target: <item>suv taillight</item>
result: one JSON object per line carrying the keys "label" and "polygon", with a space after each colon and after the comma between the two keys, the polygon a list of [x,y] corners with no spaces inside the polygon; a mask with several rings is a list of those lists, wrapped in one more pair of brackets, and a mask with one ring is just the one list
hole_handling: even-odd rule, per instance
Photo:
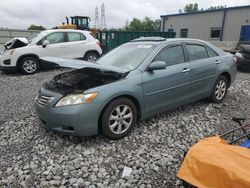
{"label": "suv taillight", "polygon": [[98,39],[97,43],[101,49],[101,44],[99,40]]}
{"label": "suv taillight", "polygon": [[238,63],[237,57],[235,56],[233,56],[233,63],[237,65]]}

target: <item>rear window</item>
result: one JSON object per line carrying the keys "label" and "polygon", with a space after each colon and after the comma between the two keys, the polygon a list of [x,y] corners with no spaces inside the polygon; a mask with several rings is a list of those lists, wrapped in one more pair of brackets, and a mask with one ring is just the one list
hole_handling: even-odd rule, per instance
{"label": "rear window", "polygon": [[186,47],[187,45],[187,49],[190,60],[193,61],[191,60],[196,60],[208,58],[208,54],[205,46],[198,44],[187,44]]}

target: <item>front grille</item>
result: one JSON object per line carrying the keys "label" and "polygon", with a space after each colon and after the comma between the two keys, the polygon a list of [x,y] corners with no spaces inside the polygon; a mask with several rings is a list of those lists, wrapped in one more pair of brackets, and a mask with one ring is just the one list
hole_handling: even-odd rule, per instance
{"label": "front grille", "polygon": [[36,100],[39,104],[45,106],[46,105],[54,99],[55,98],[51,96],[39,95]]}

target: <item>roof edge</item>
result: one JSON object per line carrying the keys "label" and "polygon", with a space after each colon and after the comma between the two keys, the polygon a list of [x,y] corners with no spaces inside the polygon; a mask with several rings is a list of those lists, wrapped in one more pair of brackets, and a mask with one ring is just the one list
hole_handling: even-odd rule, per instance
{"label": "roof edge", "polygon": [[162,18],[174,16],[181,16],[194,14],[205,13],[214,12],[221,11],[230,10],[237,9],[250,8],[250,5],[243,5],[245,6],[240,6],[230,7],[217,9],[213,10],[209,10],[199,11],[187,13],[179,13],[175,14],[161,15],[160,17]]}

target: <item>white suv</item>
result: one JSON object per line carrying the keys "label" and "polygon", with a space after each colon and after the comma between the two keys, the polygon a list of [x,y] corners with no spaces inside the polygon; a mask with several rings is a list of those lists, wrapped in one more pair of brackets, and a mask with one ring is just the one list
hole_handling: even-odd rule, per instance
{"label": "white suv", "polygon": [[47,30],[41,32],[35,36],[29,39],[23,38],[15,38],[5,44],[5,49],[0,56],[0,70],[7,72],[11,70],[17,70],[25,74],[32,74],[38,71],[41,67],[50,65],[48,62],[44,62],[39,60],[40,57],[48,56],[75,59],[82,59],[93,62],[102,54],[102,49],[101,49],[99,41],[93,37],[89,31],[72,30],[60,29],[54,30]]}

